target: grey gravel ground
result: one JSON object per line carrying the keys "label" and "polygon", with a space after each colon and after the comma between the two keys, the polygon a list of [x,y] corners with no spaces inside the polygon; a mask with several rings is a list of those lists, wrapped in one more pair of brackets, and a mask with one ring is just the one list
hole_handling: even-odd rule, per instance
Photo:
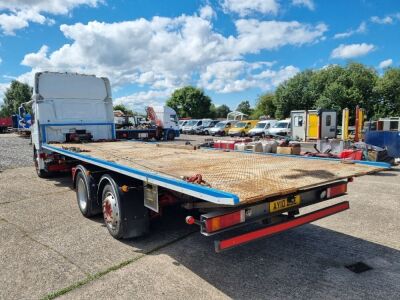
{"label": "grey gravel ground", "polygon": [[0,149],[1,153],[0,158],[0,171],[7,169],[22,167],[31,166],[33,165],[32,156],[32,150],[30,144],[30,138],[20,137],[15,134],[0,134]]}

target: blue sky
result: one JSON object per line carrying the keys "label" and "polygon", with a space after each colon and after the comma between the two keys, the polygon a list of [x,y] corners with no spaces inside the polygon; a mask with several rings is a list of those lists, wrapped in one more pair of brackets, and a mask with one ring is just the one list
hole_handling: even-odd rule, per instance
{"label": "blue sky", "polygon": [[0,0],[0,94],[7,88],[9,81],[15,78],[32,84],[33,74],[38,71],[70,71],[109,77],[113,87],[113,95],[116,102],[125,104],[136,110],[142,110],[144,106],[164,102],[174,89],[190,84],[204,89],[217,105],[228,104],[233,110],[241,100],[248,100],[254,104],[258,95],[275,89],[277,85],[302,70],[309,68],[321,68],[330,64],[345,64],[349,61],[357,61],[375,68],[381,73],[387,67],[400,65],[400,4],[397,0],[389,1],[354,0],[350,1],[284,0],[130,0],[13,0]]}

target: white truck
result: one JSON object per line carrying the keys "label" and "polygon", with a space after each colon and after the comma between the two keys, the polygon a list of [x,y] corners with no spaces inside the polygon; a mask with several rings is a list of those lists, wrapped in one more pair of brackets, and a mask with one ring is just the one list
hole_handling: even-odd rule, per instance
{"label": "white truck", "polygon": [[[263,154],[190,148],[186,145],[166,143],[150,143],[123,141],[116,141],[110,85],[108,79],[76,74],[43,72],[36,74],[32,107],[34,115],[32,128],[33,156],[38,177],[48,177],[57,172],[71,172],[73,185],[76,189],[77,205],[84,216],[89,218],[97,214],[103,214],[105,224],[110,234],[117,239],[136,237],[148,233],[151,219],[162,216],[163,209],[168,206],[180,207],[189,211],[185,223],[198,225],[202,234],[209,236],[217,235],[222,232],[257,223],[258,228],[215,242],[215,250],[221,251],[329,216],[349,208],[348,201],[329,203],[334,198],[346,194],[348,182],[354,177],[381,170],[388,167],[386,163],[356,162],[344,164],[337,160],[297,157],[287,155]],[[326,201],[327,207],[306,214],[299,214],[303,207]]]}
{"label": "white truck", "polygon": [[180,135],[177,113],[171,108],[167,106],[150,106],[146,108],[148,121],[144,122],[139,121],[144,118],[132,117],[132,125],[117,129],[116,134],[116,139],[140,139],[147,140],[151,139],[162,140],[173,140]]}

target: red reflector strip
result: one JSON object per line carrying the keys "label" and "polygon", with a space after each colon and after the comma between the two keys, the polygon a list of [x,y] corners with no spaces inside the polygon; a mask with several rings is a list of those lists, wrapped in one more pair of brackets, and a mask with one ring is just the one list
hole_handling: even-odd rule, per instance
{"label": "red reflector strip", "polygon": [[347,191],[347,183],[345,183],[343,184],[331,187],[327,189],[327,198],[331,198],[340,195],[345,194]]}
{"label": "red reflector strip", "polygon": [[293,228],[312,222],[337,213],[345,210],[349,209],[349,201],[345,201],[340,203],[309,213],[291,220],[264,228],[251,232],[240,235],[224,240],[220,241],[216,241],[216,252],[218,252],[243,244],[259,238],[272,235]]}
{"label": "red reflector strip", "polygon": [[205,222],[206,231],[209,233],[217,231],[237,224],[241,223],[245,221],[245,210],[241,210],[236,212],[219,216],[207,219]]}

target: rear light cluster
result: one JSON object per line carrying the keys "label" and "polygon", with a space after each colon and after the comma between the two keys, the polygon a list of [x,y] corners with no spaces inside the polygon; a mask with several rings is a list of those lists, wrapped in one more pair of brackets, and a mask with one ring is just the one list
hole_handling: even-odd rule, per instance
{"label": "rear light cluster", "polygon": [[206,219],[205,222],[205,227],[207,232],[210,233],[218,231],[231,226],[239,224],[245,222],[245,210],[241,210],[235,212],[218,216]]}
{"label": "rear light cluster", "polygon": [[328,188],[327,191],[327,195],[326,195],[328,199],[331,198],[341,195],[345,194],[347,191],[347,183],[342,184],[338,185]]}

